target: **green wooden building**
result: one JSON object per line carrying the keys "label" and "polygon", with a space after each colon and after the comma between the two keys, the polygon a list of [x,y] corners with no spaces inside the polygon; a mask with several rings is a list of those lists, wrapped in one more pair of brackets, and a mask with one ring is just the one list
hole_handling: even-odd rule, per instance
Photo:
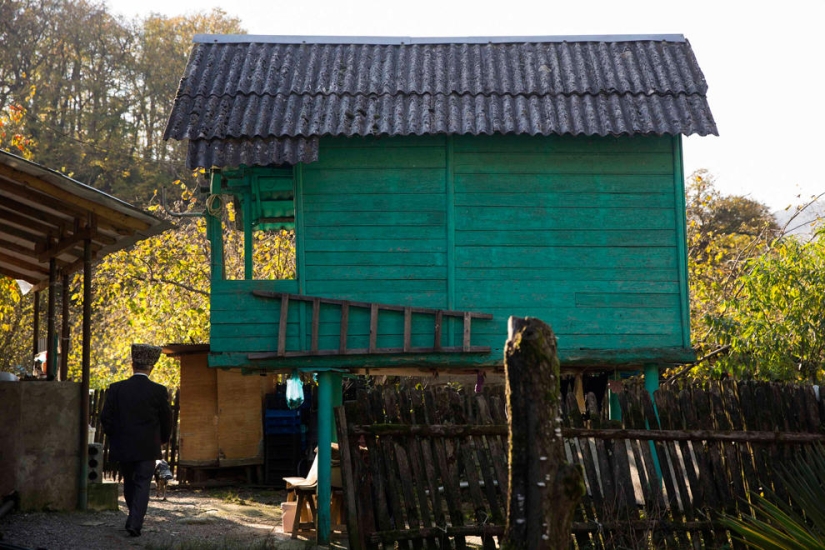
{"label": "green wooden building", "polygon": [[[408,373],[450,370],[464,372],[501,368],[509,316],[539,316],[556,330],[563,369],[657,369],[691,359],[681,135],[718,133],[706,99],[707,85],[688,42],[682,35],[433,39],[228,36],[198,35],[166,129],[166,138],[189,140],[188,167],[210,170],[208,224],[213,262],[209,366],[253,371],[298,369],[319,373],[321,403],[332,403],[341,372]],[[252,258],[256,231],[295,229],[297,277],[293,280],[256,280]],[[224,275],[221,218],[231,201],[245,237],[245,276],[229,280]],[[319,540],[330,518],[319,510]],[[319,425],[319,441],[332,430]],[[320,470],[319,497],[327,473]]]}

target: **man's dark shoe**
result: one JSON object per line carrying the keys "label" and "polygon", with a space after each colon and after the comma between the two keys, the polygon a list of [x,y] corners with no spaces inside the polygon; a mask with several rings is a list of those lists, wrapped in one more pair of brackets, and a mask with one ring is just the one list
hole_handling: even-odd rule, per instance
{"label": "man's dark shoe", "polygon": [[139,530],[131,528],[128,528],[127,530],[129,534],[130,537],[139,537],[141,534]]}

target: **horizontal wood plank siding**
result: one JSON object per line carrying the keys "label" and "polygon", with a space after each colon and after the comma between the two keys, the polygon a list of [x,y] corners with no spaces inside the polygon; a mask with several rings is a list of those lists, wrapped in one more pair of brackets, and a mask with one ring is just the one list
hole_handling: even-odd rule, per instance
{"label": "horizontal wood plank siding", "polygon": [[[303,171],[305,246],[305,294],[347,300],[419,307],[446,308],[446,280],[447,266],[446,229],[445,138],[407,138],[383,140],[322,140],[319,161],[305,166]],[[378,347],[402,348],[404,342],[404,321],[402,312],[380,312],[375,343]],[[349,311],[348,349],[370,348],[370,310],[352,307]],[[327,309],[321,311],[319,329],[319,349],[338,347],[334,342],[341,313]],[[433,346],[433,319],[415,315],[411,326],[411,346]]]}
{"label": "horizontal wood plank siding", "polygon": [[474,328],[475,339],[501,351],[509,315],[540,317],[554,327],[561,350],[614,349],[681,347],[683,335],[680,304],[678,226],[683,214],[676,211],[672,146],[669,138],[596,138],[497,136],[471,138],[465,137],[455,139],[456,308],[491,312],[495,319]]}
{"label": "horizontal wood plank siding", "polygon": [[[450,147],[445,136],[363,139],[322,138],[318,161],[301,167],[300,227],[303,235],[299,266],[302,294],[342,300],[492,313],[493,320],[473,320],[471,344],[490,347],[489,361],[501,362],[508,316],[536,316],[551,324],[559,338],[560,356],[587,354],[587,350],[614,351],[619,358],[623,350],[680,349],[690,340],[683,310],[685,288],[681,276],[685,217],[678,195],[674,144],[670,137],[455,136]],[[212,352],[273,352],[278,344],[279,300],[251,296],[251,289],[282,291],[297,282],[231,281],[213,287]],[[404,344],[404,313],[381,311],[376,325],[368,308],[351,307],[346,349],[401,348]],[[287,347],[309,350],[312,305],[290,300]],[[340,335],[340,308],[322,305],[318,322],[319,349],[337,348]],[[409,336],[412,347],[433,346],[433,320],[415,316]],[[440,329],[444,343],[463,341],[463,323],[451,319]],[[376,339],[370,342],[370,326],[377,327]],[[468,364],[479,364],[479,357],[467,358]]]}

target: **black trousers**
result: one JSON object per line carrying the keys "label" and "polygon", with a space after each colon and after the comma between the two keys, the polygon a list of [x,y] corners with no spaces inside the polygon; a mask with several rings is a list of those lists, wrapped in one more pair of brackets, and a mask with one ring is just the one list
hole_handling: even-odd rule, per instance
{"label": "black trousers", "polygon": [[124,481],[124,496],[129,512],[125,528],[140,532],[148,506],[151,480],[155,469],[155,459],[146,461],[124,462],[120,464],[121,473]]}

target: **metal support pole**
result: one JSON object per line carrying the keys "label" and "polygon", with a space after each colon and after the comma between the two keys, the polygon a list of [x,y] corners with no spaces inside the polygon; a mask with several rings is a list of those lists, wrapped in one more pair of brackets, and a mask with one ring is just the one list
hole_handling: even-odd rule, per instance
{"label": "metal support pole", "polygon": [[55,381],[59,380],[59,375],[57,371],[57,348],[56,331],[55,327],[56,323],[56,300],[57,276],[56,259],[52,257],[49,261],[49,283],[47,321],[47,341],[46,345],[47,355],[47,374]]}
{"label": "metal support pole", "polygon": [[320,372],[318,376],[318,472],[317,495],[317,545],[326,547],[330,541],[331,525],[331,454],[333,409],[332,405],[335,374],[330,372]]}
{"label": "metal support pole", "polygon": [[39,344],[40,320],[40,291],[35,291],[33,298],[34,301],[33,306],[33,327],[32,358],[32,365],[35,358],[39,352]]}
{"label": "metal support pole", "polygon": [[82,331],[82,357],[80,431],[80,474],[78,482],[78,509],[84,512],[87,508],[88,502],[87,482],[88,478],[88,448],[89,414],[90,358],[91,328],[91,281],[92,277],[91,258],[91,242],[88,238],[84,241],[83,284],[83,308]]}
{"label": "metal support pole", "polygon": [[60,355],[60,381],[68,380],[68,364],[70,331],[69,318],[69,278],[67,273],[62,273],[62,291],[61,299],[62,313],[61,326]]}

